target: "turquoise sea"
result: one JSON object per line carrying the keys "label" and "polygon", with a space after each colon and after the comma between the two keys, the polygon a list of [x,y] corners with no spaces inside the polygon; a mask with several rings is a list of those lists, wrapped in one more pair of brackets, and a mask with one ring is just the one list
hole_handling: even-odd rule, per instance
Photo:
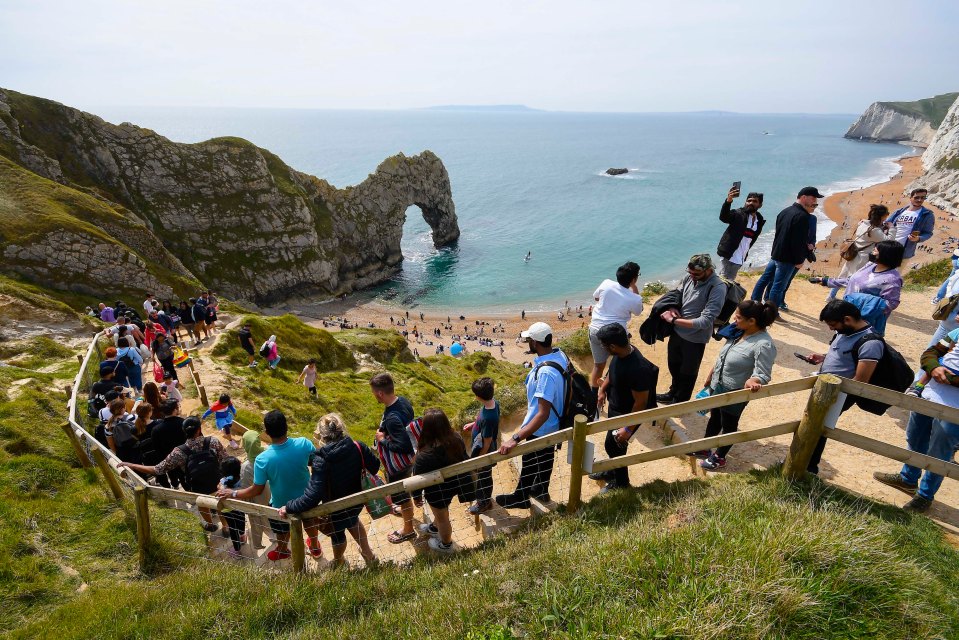
{"label": "turquoise sea", "polygon": [[[906,146],[849,141],[842,137],[855,115],[755,115],[720,113],[628,114],[414,110],[404,111],[351,111],[114,107],[95,111],[110,122],[129,121],[185,143],[226,135],[241,136],[276,153],[292,166],[343,187],[361,181],[388,155],[432,149],[444,160],[449,172],[462,235],[457,247],[438,251],[432,248],[428,227],[416,207],[409,209],[403,237],[404,270],[396,280],[374,290],[377,296],[390,304],[450,309],[490,308],[539,310],[556,308],[566,301],[586,304],[594,287],[628,259],[642,265],[641,281],[679,279],[690,254],[714,251],[723,229],[717,213],[731,182],[741,180],[743,193],[754,190],[765,193],[764,215],[771,220],[807,184],[830,192],[882,182],[898,170],[892,160],[910,151]],[[772,235],[772,222],[751,257],[757,267],[765,262]],[[607,167],[629,167],[629,174],[617,178],[603,175]],[[823,236],[832,223],[819,225]]]}

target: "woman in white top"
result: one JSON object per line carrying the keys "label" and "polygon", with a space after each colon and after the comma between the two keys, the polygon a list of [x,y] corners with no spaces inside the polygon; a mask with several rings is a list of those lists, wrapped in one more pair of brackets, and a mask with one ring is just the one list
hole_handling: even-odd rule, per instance
{"label": "woman in white top", "polygon": [[[883,222],[889,214],[888,209],[885,205],[872,204],[866,219],[860,221],[855,230],[853,237],[853,243],[858,253],[852,260],[844,260],[837,278],[846,278],[860,270],[868,261],[868,257],[874,246],[880,242],[890,239],[894,239],[884,227]],[[832,287],[827,299],[834,299],[840,287]]]}

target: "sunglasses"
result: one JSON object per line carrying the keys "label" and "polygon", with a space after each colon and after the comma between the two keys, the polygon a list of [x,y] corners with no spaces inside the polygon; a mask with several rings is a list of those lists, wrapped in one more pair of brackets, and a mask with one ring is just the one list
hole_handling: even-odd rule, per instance
{"label": "sunglasses", "polygon": [[916,195],[918,196],[912,196],[912,199],[917,200],[921,200],[923,201],[928,198],[926,196],[922,196]]}

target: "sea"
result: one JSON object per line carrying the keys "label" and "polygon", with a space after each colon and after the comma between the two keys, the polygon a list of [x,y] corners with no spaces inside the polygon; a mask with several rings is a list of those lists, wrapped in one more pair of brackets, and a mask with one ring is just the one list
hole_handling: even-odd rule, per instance
{"label": "sea", "polygon": [[[691,254],[714,251],[725,226],[717,219],[720,207],[733,181],[742,181],[742,193],[762,191],[767,228],[748,258],[755,268],[767,261],[776,214],[794,200],[798,189],[811,184],[826,193],[859,188],[887,180],[899,170],[895,160],[911,151],[908,147],[843,139],[855,115],[695,113],[581,113],[540,111],[434,110],[334,110],[102,107],[95,111],[110,122],[130,121],[179,142],[197,142],[219,136],[240,136],[274,152],[295,169],[321,177],[339,187],[361,183],[385,157],[401,152],[410,155],[429,148],[442,159],[449,172],[461,236],[456,246],[437,250],[432,245],[430,231],[417,207],[408,208],[402,237],[403,269],[394,279],[363,294],[391,306],[420,309],[526,311],[554,310],[565,305],[590,304],[592,290],[628,259],[641,264],[641,281],[677,282]],[[823,238],[834,225],[822,215],[818,233]],[[628,168],[628,174],[613,177],[604,174],[607,168]]]}

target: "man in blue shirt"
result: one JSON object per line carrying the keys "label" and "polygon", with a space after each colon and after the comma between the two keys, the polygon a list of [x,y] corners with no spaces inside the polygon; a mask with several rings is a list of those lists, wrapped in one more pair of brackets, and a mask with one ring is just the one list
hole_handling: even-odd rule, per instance
{"label": "man in blue shirt", "polygon": [[[553,330],[545,322],[536,322],[520,335],[529,345],[529,353],[535,355],[532,369],[526,378],[528,409],[521,428],[498,449],[501,454],[507,454],[521,441],[530,440],[556,432],[559,428],[560,418],[564,410],[565,382],[561,371],[546,363],[553,362],[564,370],[569,366],[569,360],[561,350],[552,348]],[[555,447],[551,446],[522,456],[522,466],[518,483],[514,493],[497,495],[494,500],[503,508],[530,508],[530,497],[545,501],[551,500],[548,491],[554,460]]]}

